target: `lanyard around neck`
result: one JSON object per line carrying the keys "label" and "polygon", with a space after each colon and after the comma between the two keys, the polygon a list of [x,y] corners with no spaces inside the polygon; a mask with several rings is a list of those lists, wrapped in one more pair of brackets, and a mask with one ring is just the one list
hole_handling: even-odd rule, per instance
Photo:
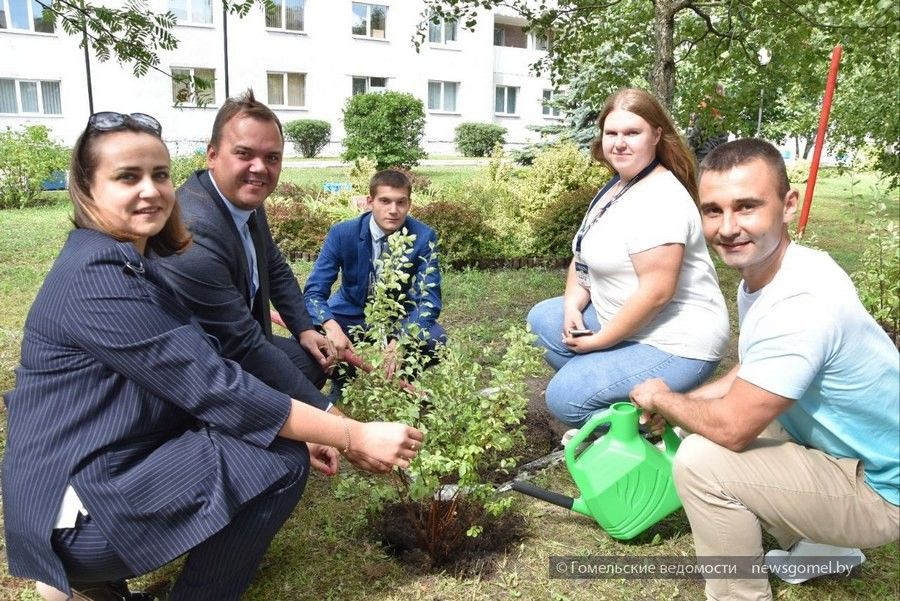
{"label": "lanyard around neck", "polygon": [[[659,159],[654,159],[651,163],[636,175],[620,190],[613,196],[607,204],[600,209],[590,222],[583,223],[576,237],[575,252],[580,253],[583,239],[594,224],[604,215],[606,211],[618,201],[629,189],[655,169],[659,164]],[[585,217],[585,221],[601,198],[616,184],[622,179],[617,174],[604,188],[600,190],[591,202]]]}

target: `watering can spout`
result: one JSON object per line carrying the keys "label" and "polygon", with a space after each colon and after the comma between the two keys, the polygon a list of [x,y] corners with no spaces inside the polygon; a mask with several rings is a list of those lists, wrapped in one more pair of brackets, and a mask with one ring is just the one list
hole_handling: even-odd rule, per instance
{"label": "watering can spout", "polygon": [[594,517],[591,511],[586,503],[582,497],[574,498],[571,509],[576,512],[589,517]]}

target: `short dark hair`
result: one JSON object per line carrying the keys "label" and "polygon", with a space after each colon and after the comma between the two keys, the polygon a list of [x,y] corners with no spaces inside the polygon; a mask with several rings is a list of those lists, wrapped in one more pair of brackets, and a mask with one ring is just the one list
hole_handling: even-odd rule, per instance
{"label": "short dark hair", "polygon": [[248,88],[244,93],[236,97],[228,98],[219,109],[214,122],[209,144],[214,148],[218,148],[222,132],[225,126],[229,121],[238,116],[247,116],[260,121],[274,122],[277,126],[283,142],[284,138],[282,125],[279,119],[271,109],[260,101],[256,100],[252,89]]}
{"label": "short dark hair", "polygon": [[780,152],[771,143],[755,138],[748,138],[736,140],[720,145],[710,152],[701,162],[699,171],[701,180],[704,173],[709,172],[723,172],[748,163],[754,160],[761,160],[769,166],[778,182],[779,194],[782,199],[790,192],[790,185],[784,160]]}
{"label": "short dark hair", "polygon": [[[109,134],[121,131],[129,131],[154,137],[168,151],[160,136],[151,133],[135,122],[126,120],[121,127],[107,131],[98,130],[89,125],[77,139],[71,155],[68,193],[73,205],[73,216],[72,220],[77,228],[97,230],[122,241],[135,239],[133,235],[116,229],[108,225],[96,209],[95,201],[90,192],[98,164],[98,148]],[[166,256],[183,252],[191,244],[191,236],[181,219],[179,205],[177,199],[170,215],[161,231],[147,240],[147,247],[160,256]]]}
{"label": "short dark hair", "polygon": [[408,197],[412,195],[412,184],[410,179],[404,172],[394,169],[387,169],[375,173],[371,179],[369,185],[369,196],[374,199],[378,186],[385,186],[400,189],[405,189]]}

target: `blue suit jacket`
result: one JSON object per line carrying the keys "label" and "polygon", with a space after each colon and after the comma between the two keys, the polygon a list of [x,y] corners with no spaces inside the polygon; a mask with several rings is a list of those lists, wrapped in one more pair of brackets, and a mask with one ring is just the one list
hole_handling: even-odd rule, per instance
{"label": "blue suit jacket", "polygon": [[86,508],[122,559],[137,573],[146,572],[182,554],[227,525],[239,508],[289,473],[278,454],[268,449],[291,409],[288,395],[272,390],[231,362],[218,356],[203,331],[174,296],[152,262],[141,256],[132,244],[118,242],[97,231],[79,229],[72,232],[42,286],[27,317],[15,389],[6,396],[8,435],[2,477],[7,552],[11,574],[43,581],[63,591],[69,590],[64,568],[51,546],[51,534],[66,486],[71,483]]}
{"label": "blue suit jacket", "polygon": [[165,276],[181,301],[196,317],[206,332],[217,339],[223,356],[240,363],[242,367],[274,388],[324,410],[329,406],[327,400],[282,350],[272,343],[272,328],[269,310],[270,301],[280,313],[291,333],[296,337],[303,331],[314,327],[306,308],[301,290],[294,274],[273,241],[264,210],[258,208],[250,218],[255,220],[259,238],[256,242],[259,288],[252,310],[249,292],[249,268],[242,241],[229,211],[213,186],[207,171],[198,171],[177,191],[181,213],[193,236],[193,244],[185,253],[164,258],[160,262]]}
{"label": "blue suit jacket", "polygon": [[[334,313],[351,317],[362,317],[368,296],[370,276],[374,271],[372,256],[372,237],[369,224],[372,217],[370,212],[356,218],[336,224],[330,229],[304,289],[308,312],[316,323],[320,324],[333,318]],[[408,298],[407,313],[404,323],[417,323],[427,332],[438,318],[442,307],[440,285],[441,279],[437,256],[431,247],[437,248],[437,239],[434,231],[428,225],[408,216],[402,228],[416,236],[413,247],[409,254],[411,266],[407,270],[410,276],[409,287],[405,292]],[[332,286],[341,272],[341,286],[334,295],[330,295]],[[425,292],[421,293],[415,283],[423,277],[426,284]],[[434,268],[431,273],[425,274],[429,267]]]}

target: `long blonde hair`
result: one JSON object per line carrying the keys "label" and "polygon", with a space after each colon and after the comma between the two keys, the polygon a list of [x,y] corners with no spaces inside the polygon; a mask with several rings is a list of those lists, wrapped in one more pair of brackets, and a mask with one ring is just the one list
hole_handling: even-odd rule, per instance
{"label": "long blonde hair", "polygon": [[656,148],[656,156],[662,165],[669,169],[688,191],[694,202],[698,203],[697,165],[692,152],[676,129],[668,113],[656,99],[648,91],[638,88],[622,88],[607,99],[597,121],[600,133],[591,144],[591,153],[594,159],[613,169],[603,155],[602,142],[602,134],[607,116],[614,110],[624,110],[640,116],[653,128],[660,128],[661,136]]}

